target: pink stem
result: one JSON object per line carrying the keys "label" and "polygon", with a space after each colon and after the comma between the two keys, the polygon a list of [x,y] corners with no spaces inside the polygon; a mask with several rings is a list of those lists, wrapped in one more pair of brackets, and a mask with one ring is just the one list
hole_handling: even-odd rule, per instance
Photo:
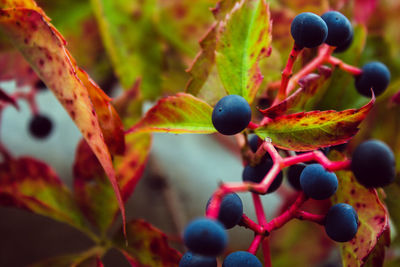
{"label": "pink stem", "polygon": [[336,67],[338,67],[343,70],[355,76],[357,76],[361,74],[362,72],[362,70],[356,67],[345,63],[341,60],[335,57],[331,56],[329,56],[326,61]]}
{"label": "pink stem", "polygon": [[295,87],[298,81],[303,77],[314,71],[316,69],[325,61],[326,61],[331,54],[335,48],[325,44],[320,47],[318,53],[317,57],[316,57],[305,66],[297,73],[291,78],[288,84],[286,91],[286,96],[290,94],[290,93]]}
{"label": "pink stem", "polygon": [[263,227],[259,225],[255,222],[249,218],[244,214],[243,213],[241,220],[238,225],[241,226],[248,228],[255,232],[256,234],[260,234],[260,235],[265,233]]}
{"label": "pink stem", "polygon": [[294,215],[294,217],[300,220],[306,220],[311,221],[317,223],[321,225],[323,225],[325,220],[325,216],[324,215],[320,215],[314,214],[304,211],[302,211],[298,210]]}
{"label": "pink stem", "polygon": [[255,209],[257,218],[259,225],[261,225],[263,228],[267,223],[267,222],[263,207],[261,200],[259,195],[255,193],[252,193],[252,196]]}
{"label": "pink stem", "polygon": [[315,160],[321,164],[326,170],[331,171],[335,171],[349,168],[351,161],[349,160],[340,161],[334,162],[330,161],[321,151],[314,151],[306,153],[303,154],[285,158],[281,161],[285,167],[296,164],[302,162],[310,161],[311,160]]}
{"label": "pink stem", "polygon": [[256,234],[248,250],[248,252],[254,255],[255,255],[262,240],[263,240],[264,236]]}
{"label": "pink stem", "polygon": [[291,51],[286,65],[282,73],[282,76],[279,90],[276,98],[273,105],[280,102],[281,101],[286,98],[286,89],[288,85],[290,79],[292,75],[293,67],[295,61],[302,50],[302,48],[298,47],[295,43]]}
{"label": "pink stem", "polygon": [[293,218],[294,218],[297,211],[300,207],[307,199],[306,195],[302,191],[298,196],[296,200],[293,205],[289,207],[289,209],[284,212],[279,216],[270,221],[265,227],[268,232],[270,232],[281,227]]}

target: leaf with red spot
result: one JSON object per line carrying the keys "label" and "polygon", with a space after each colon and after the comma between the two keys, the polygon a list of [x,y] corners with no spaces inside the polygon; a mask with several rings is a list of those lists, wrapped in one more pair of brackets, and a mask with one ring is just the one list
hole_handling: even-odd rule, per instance
{"label": "leaf with red spot", "polygon": [[6,93],[1,87],[0,90],[0,105],[1,103],[1,102],[8,103],[12,105],[18,110],[19,110],[19,108],[18,104],[14,98]]}
{"label": "leaf with red spot", "polygon": [[130,128],[129,132],[159,132],[182,133],[211,133],[216,132],[211,120],[212,111],[212,107],[203,101],[189,94],[179,93],[175,96],[170,96],[162,99],[152,108],[144,116],[137,124]]}
{"label": "leaf with red spot", "polygon": [[317,111],[305,112],[281,116],[256,129],[255,133],[263,139],[269,137],[274,145],[280,148],[298,151],[304,151],[317,149],[323,147],[340,144],[346,142],[358,132],[358,127],[373,106],[375,100],[374,96],[369,103],[359,109],[352,109],[341,111],[335,111],[331,110],[325,111]]}
{"label": "leaf with red spot", "polygon": [[[181,256],[181,254],[176,250],[170,247],[166,235],[158,229],[143,220],[135,220],[128,223],[127,225],[128,247],[126,247],[121,234],[116,237],[116,242],[120,245],[120,249],[124,255],[129,255],[128,259],[132,258],[141,265],[135,265],[139,266],[149,267],[154,266],[178,266]],[[136,262],[132,260],[128,260],[132,263]]]}
{"label": "leaf with red spot", "polygon": [[[125,223],[125,211],[112,164],[110,153],[105,143],[96,113],[89,97],[88,90],[85,86],[85,80],[80,80],[79,70],[74,60],[65,47],[66,42],[58,31],[49,23],[49,19],[40,11],[22,7],[16,8],[4,8],[0,10],[0,28],[9,38],[12,42],[21,52],[31,65],[43,82],[50,88],[74,121],[93,150],[105,170],[112,185],[116,196],[118,200],[124,223]],[[2,1],[8,4],[1,7],[11,7],[14,1]],[[25,1],[29,4],[34,1]]]}
{"label": "leaf with red spot", "polygon": [[271,40],[271,25],[269,7],[264,0],[243,0],[235,4],[231,11],[220,24],[218,31],[216,50],[216,62],[222,83],[229,94],[235,94],[240,95],[250,102],[254,99],[263,79],[259,66],[259,60],[267,56],[270,48]]}
{"label": "leaf with red spot", "polygon": [[[112,187],[108,180],[104,171],[90,148],[83,139],[77,149],[74,167],[74,185],[75,197],[80,207],[91,223],[104,232],[109,228],[114,221],[116,217],[118,209],[118,203],[114,196]],[[136,185],[140,179],[144,170],[151,144],[151,135],[144,133],[131,134],[126,137],[126,149],[123,155],[119,156],[114,156],[114,163],[117,177],[117,181],[120,188],[123,201],[125,202],[133,192]]]}
{"label": "leaf with red spot", "polygon": [[[368,189],[359,184],[351,171],[342,170],[336,172],[339,182],[339,186],[337,192],[332,198],[333,204],[340,203],[346,203],[351,205],[356,210],[360,224],[356,236],[351,241],[340,244],[343,266],[360,266],[365,263],[371,253],[376,246],[379,239],[389,227],[388,218],[388,213],[383,203],[381,202],[375,189]],[[331,159],[336,161],[345,159],[344,157],[340,152],[334,151],[329,155]]]}
{"label": "leaf with red spot", "polygon": [[104,266],[99,256],[92,256],[94,252],[95,251],[89,250],[88,251],[80,254],[66,255],[56,257],[43,260],[32,265],[29,266],[32,267],[46,267],[50,266],[65,267],[72,267],[70,266],[79,267],[102,267]]}
{"label": "leaf with red spot", "polygon": [[16,159],[9,159],[0,164],[0,204],[24,209],[34,213],[49,217],[56,220],[69,224],[83,231],[88,231],[88,229],[83,216],[76,204],[71,193],[68,189],[60,180],[55,172],[46,164],[33,158],[23,157]]}
{"label": "leaf with red spot", "polygon": [[292,110],[296,108],[303,107],[307,100],[317,92],[317,91],[324,83],[329,77],[331,73],[330,71],[324,71],[319,74],[312,73],[303,78],[299,82],[301,87],[291,95],[284,100],[277,104],[273,106],[263,110],[259,110],[263,115],[273,119],[279,116],[284,115],[287,111]]}

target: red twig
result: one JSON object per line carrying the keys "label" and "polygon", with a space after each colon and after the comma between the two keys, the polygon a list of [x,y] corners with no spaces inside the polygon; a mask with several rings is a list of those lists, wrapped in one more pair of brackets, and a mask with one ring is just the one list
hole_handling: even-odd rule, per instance
{"label": "red twig", "polygon": [[320,215],[314,214],[304,211],[297,210],[295,214],[294,213],[294,217],[300,220],[305,220],[314,222],[318,224],[323,225],[325,220],[325,216],[324,215]]}
{"label": "red twig", "polygon": [[252,129],[253,130],[258,128],[259,126],[259,125],[251,121],[250,122],[247,127],[248,129]]}
{"label": "red twig", "polygon": [[244,214],[243,213],[241,220],[238,225],[244,227],[251,229],[251,230],[257,234],[265,234],[265,232],[263,228],[255,222],[249,218]]}
{"label": "red twig", "polygon": [[357,67],[344,63],[343,61],[335,57],[331,56],[330,55],[327,59],[327,62],[333,65],[333,66],[338,67],[343,70],[355,76],[357,76],[361,74],[362,72],[362,70]]}
{"label": "red twig", "polygon": [[260,244],[264,237],[264,236],[256,234],[248,250],[248,252],[254,254],[252,255],[256,254],[257,251]]}

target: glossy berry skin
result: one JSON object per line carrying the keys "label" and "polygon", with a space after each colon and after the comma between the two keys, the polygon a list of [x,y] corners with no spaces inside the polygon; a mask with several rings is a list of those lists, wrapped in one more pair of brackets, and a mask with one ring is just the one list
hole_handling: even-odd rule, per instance
{"label": "glossy berry skin", "polygon": [[357,232],[358,228],[358,216],[356,212],[352,206],[345,203],[340,203],[331,207],[328,212],[326,216],[325,223],[325,230],[328,236],[333,240],[337,242],[345,242],[349,241],[354,238]]}
{"label": "glossy berry skin", "polygon": [[302,163],[298,163],[300,164],[296,164],[289,167],[287,174],[288,181],[291,186],[296,190],[301,191],[302,189],[300,183],[300,176],[306,165]]}
{"label": "glossy berry skin", "polygon": [[351,168],[358,182],[368,188],[375,187],[382,187],[387,185],[394,181],[396,172],[395,167],[395,158],[391,149],[384,143],[378,140],[369,140],[362,143],[356,148],[352,155]]}
{"label": "glossy berry skin", "polygon": [[237,251],[230,254],[225,258],[223,262],[222,267],[262,267],[262,265],[258,258],[252,254],[246,251]]}
{"label": "glossy berry skin", "polygon": [[306,166],[302,172],[300,176],[300,183],[303,190],[305,194],[309,197],[313,199],[319,200],[326,199],[332,196],[336,192],[338,185],[338,181],[335,173],[326,171],[322,165],[318,164],[311,164]]}
{"label": "glossy berry skin", "polygon": [[291,24],[291,34],[297,46],[311,48],[316,47],[324,43],[328,35],[328,28],[324,20],[319,16],[313,13],[305,12],[300,14],[295,17]]}
{"label": "glossy berry skin", "polygon": [[250,149],[251,149],[254,154],[258,149],[260,146],[262,142],[261,138],[260,138],[256,135],[254,135],[250,137],[249,142]]}
{"label": "glossy berry skin", "polygon": [[191,252],[186,252],[181,259],[179,263],[179,267],[217,267],[217,262],[215,257],[207,257],[195,254]]}
{"label": "glossy berry skin", "polygon": [[203,217],[194,220],[186,226],[183,237],[185,245],[194,253],[199,254],[206,256],[215,257],[223,252],[227,244],[227,235],[224,226],[219,222],[215,220],[210,219]]}
{"label": "glossy berry skin", "polygon": [[52,123],[50,119],[46,116],[38,114],[33,117],[29,123],[29,131],[33,137],[40,139],[44,139],[45,138],[51,133],[52,127]]}
{"label": "glossy berry skin", "polygon": [[212,115],[212,122],[217,131],[225,135],[233,135],[238,133],[244,130],[248,125],[251,119],[251,109],[247,101],[242,97],[238,95],[227,95],[218,101],[213,110]]}
{"label": "glossy berry skin", "polygon": [[[270,158],[266,160],[261,162],[257,165],[253,167],[254,166],[247,165],[244,169],[242,175],[242,181],[247,182],[260,183],[264,178],[272,167],[273,166],[273,162]],[[282,183],[283,177],[282,172],[278,172],[280,173],[277,175],[266,193],[271,193],[275,191],[279,188]]]}
{"label": "glossy berry skin", "polygon": [[346,51],[351,45],[353,41],[354,37],[354,31],[353,28],[350,36],[349,39],[348,39],[344,42],[335,48],[334,53],[340,53]]}
{"label": "glossy berry skin", "polygon": [[[221,202],[220,209],[218,217],[218,221],[222,223],[225,227],[226,229],[230,229],[232,228],[239,223],[242,217],[243,213],[243,205],[242,201],[239,196],[235,193],[232,193],[227,195],[223,198]],[[211,197],[208,201],[206,208],[207,210],[211,201]]]}
{"label": "glossy berry skin", "polygon": [[389,84],[391,76],[390,72],[386,66],[380,62],[370,62],[362,67],[362,74],[356,76],[355,82],[355,86],[358,92],[362,95],[369,97],[371,97],[371,88],[373,89],[375,96],[381,95],[386,89]]}
{"label": "glossy berry skin", "polygon": [[328,28],[328,33],[327,37],[325,41],[328,45],[337,47],[343,44],[351,38],[352,34],[352,26],[350,22],[344,15],[339,12],[335,11],[329,11],[325,13],[320,17],[325,21]]}

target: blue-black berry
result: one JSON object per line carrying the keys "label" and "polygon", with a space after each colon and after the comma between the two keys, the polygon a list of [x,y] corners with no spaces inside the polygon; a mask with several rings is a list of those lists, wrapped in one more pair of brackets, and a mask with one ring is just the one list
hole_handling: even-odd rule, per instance
{"label": "blue-black berry", "polygon": [[[218,221],[219,221],[224,225],[226,229],[229,229],[233,227],[239,223],[242,217],[243,213],[243,205],[242,201],[239,196],[235,193],[232,193],[227,195],[222,199],[218,216]],[[208,201],[206,208],[207,210],[210,203],[212,198],[211,197]]]}
{"label": "blue-black berry", "polygon": [[358,216],[356,212],[352,206],[345,203],[340,203],[331,207],[328,212],[326,216],[325,223],[325,229],[328,236],[333,240],[339,242],[345,242],[349,241],[354,238],[357,232],[358,228]]}
{"label": "blue-black berry", "polygon": [[215,257],[207,257],[195,254],[191,252],[186,252],[181,259],[179,263],[179,267],[217,267],[217,262]]}
{"label": "blue-black berry", "polygon": [[242,97],[238,95],[227,95],[218,101],[213,110],[212,115],[212,122],[217,131],[225,135],[233,135],[238,133],[244,130],[248,125],[251,119],[251,109],[247,101]]}
{"label": "blue-black berry", "polygon": [[262,267],[262,265],[260,261],[259,261],[257,257],[250,253],[245,251],[238,251],[230,254],[225,258],[223,262],[222,267]]}
{"label": "blue-black berry", "polygon": [[[264,178],[272,167],[273,166],[273,162],[270,158],[266,160],[261,162],[257,165],[253,167],[254,166],[247,165],[244,169],[242,175],[242,177],[243,181],[247,182],[260,183]],[[280,186],[282,182],[283,178],[282,172],[278,172],[280,173],[277,175],[266,193],[271,193],[277,190]]]}
{"label": "blue-black berry", "polygon": [[36,138],[41,139],[46,138],[50,133],[52,129],[52,123],[50,119],[46,116],[38,114],[33,117],[32,118],[29,124],[29,130],[32,136]]}
{"label": "blue-black berry", "polygon": [[350,37],[345,41],[341,44],[335,48],[334,53],[340,53],[346,51],[351,45],[353,41],[354,37],[354,31],[352,27],[352,31]]}
{"label": "blue-black berry", "polygon": [[391,76],[389,69],[383,63],[379,62],[371,62],[366,64],[362,67],[362,73],[356,77],[355,82],[355,86],[358,92],[362,95],[369,97],[371,96],[371,87],[376,97],[384,92],[389,84]]}
{"label": "blue-black berry", "polygon": [[396,172],[395,167],[395,158],[391,149],[384,143],[378,140],[369,140],[360,144],[355,150],[352,155],[351,168],[358,182],[366,187],[380,187],[385,186],[394,181]]}
{"label": "blue-black berry", "polygon": [[208,256],[215,257],[223,252],[227,244],[227,235],[224,227],[220,222],[206,218],[198,218],[193,221],[186,226],[183,237],[185,245],[194,253],[203,255]]}
{"label": "blue-black berry", "polygon": [[335,173],[326,171],[322,165],[318,164],[311,164],[306,166],[302,172],[300,176],[300,183],[303,190],[306,195],[311,198],[318,200],[326,199],[333,195],[336,191],[338,186],[338,181]]}
{"label": "blue-black berry", "polygon": [[300,176],[306,165],[302,163],[298,163],[300,164],[296,164],[289,167],[287,174],[288,181],[291,186],[296,190],[301,191],[302,189],[300,183]]}
{"label": "blue-black berry", "polygon": [[325,41],[328,45],[335,46],[337,47],[342,45],[351,38],[352,34],[352,26],[350,22],[344,15],[339,12],[335,11],[329,11],[325,13],[320,17],[325,21],[328,28],[328,33],[327,37]]}
{"label": "blue-black berry", "polygon": [[305,12],[300,14],[295,17],[291,24],[291,34],[296,44],[300,47],[304,47],[311,48],[316,47],[324,43],[328,35],[328,28],[324,20],[319,16],[313,13]]}

